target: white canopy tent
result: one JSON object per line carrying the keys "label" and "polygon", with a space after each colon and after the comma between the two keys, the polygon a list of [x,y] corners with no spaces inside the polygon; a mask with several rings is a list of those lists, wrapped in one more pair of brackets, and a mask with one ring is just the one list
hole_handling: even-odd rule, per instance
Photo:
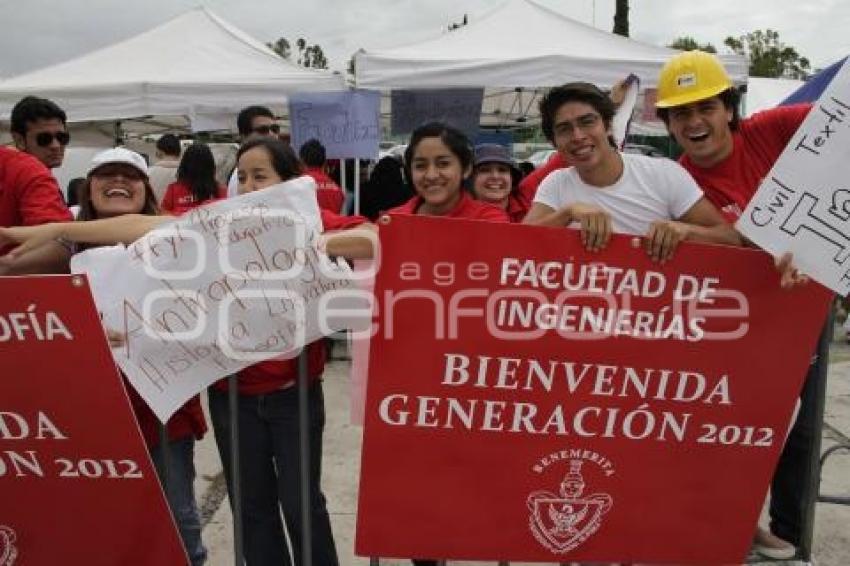
{"label": "white canopy tent", "polygon": [[760,111],[775,107],[787,97],[803,85],[805,81],[793,79],[750,77],[747,86],[747,93],[745,99],[744,115],[749,116]]}
{"label": "white canopy tent", "polygon": [[243,107],[254,104],[268,105],[282,114],[286,107],[286,94],[298,91],[324,91],[345,89],[344,77],[327,71],[307,69],[284,60],[262,43],[203,8],[197,8],[138,35],[66,62],[0,81],[0,120],[8,120],[12,107],[21,97],[30,94],[46,97],[56,102],[66,111],[70,122],[111,121],[146,118],[156,131],[156,117],[172,117],[161,123],[162,129],[176,126],[173,116],[204,125],[193,129],[222,129],[234,126],[234,115]]}
{"label": "white canopy tent", "polygon": [[[637,74],[644,88],[655,87],[660,68],[676,52],[671,49],[650,45],[588,26],[528,0],[507,0],[492,12],[458,29],[419,43],[389,49],[359,52],[356,56],[356,84],[363,88],[438,88],[476,86],[499,87],[549,87],[577,80],[588,81],[606,89],[629,73]],[[742,84],[747,81],[747,63],[742,57],[724,58],[727,69],[735,82]]]}

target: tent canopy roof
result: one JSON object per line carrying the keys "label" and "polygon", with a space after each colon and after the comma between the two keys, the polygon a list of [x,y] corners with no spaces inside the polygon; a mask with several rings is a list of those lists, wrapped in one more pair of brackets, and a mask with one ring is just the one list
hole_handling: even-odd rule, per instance
{"label": "tent canopy roof", "polygon": [[[508,0],[503,4],[478,20],[458,29],[419,43],[383,50],[360,52],[356,55],[357,86],[362,87],[395,88],[437,88],[471,86],[506,87],[547,87],[578,80],[592,82],[607,89],[630,72],[638,75],[644,87],[655,87],[660,67],[677,51],[644,43],[603,31],[576,21],[528,0]],[[724,57],[727,68],[736,82],[745,84],[747,75],[746,61],[737,57]]]}
{"label": "tent canopy roof", "polygon": [[12,106],[24,95],[31,94],[51,98],[68,113],[69,121],[110,120],[155,115],[231,114],[250,104],[263,104],[280,107],[285,103],[287,93],[306,90],[337,90],[345,88],[344,78],[326,71],[303,68],[281,58],[262,43],[203,8],[196,8],[143,33],[68,61],[24,74],[0,82],[0,119],[8,119]]}

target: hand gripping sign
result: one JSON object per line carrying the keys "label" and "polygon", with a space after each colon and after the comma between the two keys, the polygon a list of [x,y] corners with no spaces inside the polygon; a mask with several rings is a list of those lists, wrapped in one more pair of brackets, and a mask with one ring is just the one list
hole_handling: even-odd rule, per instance
{"label": "hand gripping sign", "polygon": [[87,285],[82,275],[0,278],[0,453],[0,564],[81,564],[110,566],[130,563],[137,565],[187,564],[187,559],[110,352]]}
{"label": "hand gripping sign", "polygon": [[356,549],[359,555],[425,557],[487,561],[719,563],[740,562],[745,556],[830,297],[818,284],[783,292],[770,256],[759,251],[684,243],[665,265],[653,264],[632,237],[616,236],[604,253],[585,252],[574,230],[415,217],[396,217],[381,227],[382,263],[375,286],[377,305],[370,356]]}

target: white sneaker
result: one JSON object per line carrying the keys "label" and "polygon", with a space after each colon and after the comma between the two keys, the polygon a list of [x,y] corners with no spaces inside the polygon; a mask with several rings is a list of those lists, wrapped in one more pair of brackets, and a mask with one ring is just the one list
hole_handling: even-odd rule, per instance
{"label": "white sneaker", "polygon": [[759,554],[767,558],[775,560],[788,560],[794,558],[797,551],[796,547],[790,543],[768,531],[759,527],[754,535],[753,544],[753,549]]}

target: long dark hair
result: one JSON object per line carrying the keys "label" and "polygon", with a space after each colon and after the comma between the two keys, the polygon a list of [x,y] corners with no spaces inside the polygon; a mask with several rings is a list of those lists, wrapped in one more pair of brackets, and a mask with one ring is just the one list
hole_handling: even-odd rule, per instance
{"label": "long dark hair", "polygon": [[176,177],[178,181],[189,187],[196,203],[200,203],[216,197],[218,190],[218,183],[215,178],[215,162],[212,152],[206,144],[197,142],[192,144],[186,149],[178,167]]}
{"label": "long dark hair", "polygon": [[381,213],[404,203],[414,196],[415,192],[409,184],[404,181],[401,162],[398,158],[391,156],[385,156],[377,162],[368,180],[361,188],[361,214],[374,221]]}

